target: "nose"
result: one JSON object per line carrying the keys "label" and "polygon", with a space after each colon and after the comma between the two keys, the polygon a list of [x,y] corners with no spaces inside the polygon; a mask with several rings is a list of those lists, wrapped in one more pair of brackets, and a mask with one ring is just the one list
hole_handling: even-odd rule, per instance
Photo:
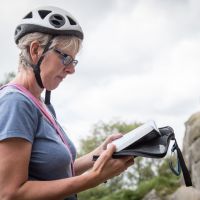
{"label": "nose", "polygon": [[64,72],[68,74],[72,74],[75,73],[75,66],[72,64],[68,65],[68,66],[64,68]]}

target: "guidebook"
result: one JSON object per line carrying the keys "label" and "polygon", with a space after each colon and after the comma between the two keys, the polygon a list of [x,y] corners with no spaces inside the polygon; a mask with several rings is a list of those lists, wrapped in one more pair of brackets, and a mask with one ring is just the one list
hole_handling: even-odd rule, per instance
{"label": "guidebook", "polygon": [[160,136],[160,132],[155,123],[152,119],[151,121],[149,121],[127,133],[122,137],[118,139],[113,141],[112,143],[115,144],[116,148],[116,152],[118,152],[122,150],[131,145],[137,144],[141,142],[153,139],[159,136]]}
{"label": "guidebook", "polygon": [[[178,176],[182,171],[186,186],[192,186],[192,182],[191,179],[190,174],[185,163],[183,156],[175,138],[174,130],[169,126],[162,127],[158,129],[154,121],[150,121],[129,132],[122,137],[112,142],[116,147],[116,152],[113,153],[112,158],[116,159],[121,157],[128,156],[154,158],[163,158],[167,153],[170,141],[173,140],[175,141],[172,147],[171,152],[177,152],[177,165],[175,168],[170,160],[169,165],[173,173]],[[93,155],[93,161],[96,161],[98,159],[99,155]]]}

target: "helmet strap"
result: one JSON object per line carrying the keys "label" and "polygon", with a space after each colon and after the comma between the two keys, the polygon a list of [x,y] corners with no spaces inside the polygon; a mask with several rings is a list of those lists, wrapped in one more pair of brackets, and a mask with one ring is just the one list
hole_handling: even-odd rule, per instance
{"label": "helmet strap", "polygon": [[50,105],[51,104],[50,101],[51,95],[51,91],[47,90],[46,89],[45,98],[45,103],[46,105]]}
{"label": "helmet strap", "polygon": [[[44,50],[36,65],[32,65],[36,80],[38,84],[41,88],[44,88],[41,77],[40,72],[40,66],[44,58],[44,54],[48,51],[50,46],[52,42],[53,36],[48,42],[44,49]],[[51,91],[46,90],[45,97],[45,104],[48,105],[50,104]]]}
{"label": "helmet strap", "polygon": [[41,88],[44,88],[41,78],[40,73],[40,66],[44,58],[44,54],[48,51],[50,46],[52,42],[52,40],[53,36],[48,42],[45,47],[43,52],[36,65],[32,65],[36,80],[38,84]]}
{"label": "helmet strap", "polygon": [[41,78],[40,73],[40,65],[39,67],[37,63],[36,65],[31,65],[33,69],[33,71],[35,75],[36,80],[38,84],[41,88],[44,88]]}

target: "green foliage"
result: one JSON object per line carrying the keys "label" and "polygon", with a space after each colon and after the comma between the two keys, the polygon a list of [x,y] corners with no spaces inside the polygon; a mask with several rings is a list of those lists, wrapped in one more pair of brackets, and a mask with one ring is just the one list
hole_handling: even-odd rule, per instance
{"label": "green foliage", "polygon": [[169,167],[169,162],[170,160],[168,156],[162,163],[163,164],[159,167],[158,171],[158,175],[160,176],[169,177],[171,176],[171,171]]}
{"label": "green foliage", "polygon": [[143,181],[140,183],[135,191],[133,191],[133,198],[130,199],[134,200],[138,200],[141,199],[148,193],[153,189],[155,189],[157,194],[161,197],[161,198],[166,196],[167,195],[171,194],[173,192],[180,186],[179,179],[171,173],[170,179],[169,177],[157,176],[152,179],[147,181]]}
{"label": "green foliage", "polygon": [[169,179],[169,177],[157,176],[147,181],[142,181],[135,190],[126,189],[122,189],[115,192],[109,192],[109,189],[104,186],[100,186],[96,188],[88,190],[88,191],[80,193],[79,195],[79,199],[82,200],[123,200],[140,200],[153,189],[155,189],[158,196],[162,199],[168,195],[172,194],[180,185],[179,178],[178,178],[172,174],[171,175]]}
{"label": "green foliage", "polygon": [[79,193],[78,196],[80,200],[95,200],[104,198],[106,196],[110,195],[110,191],[109,188],[104,186],[105,185],[101,185],[95,188],[90,189],[86,191]]}

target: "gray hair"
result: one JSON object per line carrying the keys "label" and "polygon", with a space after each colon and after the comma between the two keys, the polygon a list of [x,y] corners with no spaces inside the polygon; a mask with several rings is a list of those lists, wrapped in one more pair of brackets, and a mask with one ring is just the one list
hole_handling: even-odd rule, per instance
{"label": "gray hair", "polygon": [[[32,65],[32,61],[29,52],[29,48],[31,44],[31,42],[36,41],[38,41],[42,47],[46,47],[44,46],[49,42],[52,37],[51,35],[36,32],[34,33],[30,33],[26,35],[19,40],[18,47],[21,51],[19,55],[19,64],[25,67],[30,66],[31,63]],[[58,48],[62,50],[66,49],[73,52],[74,53],[78,53],[81,47],[82,40],[77,37],[73,36],[57,36],[52,39],[52,42],[49,48],[54,48],[54,47]]]}

